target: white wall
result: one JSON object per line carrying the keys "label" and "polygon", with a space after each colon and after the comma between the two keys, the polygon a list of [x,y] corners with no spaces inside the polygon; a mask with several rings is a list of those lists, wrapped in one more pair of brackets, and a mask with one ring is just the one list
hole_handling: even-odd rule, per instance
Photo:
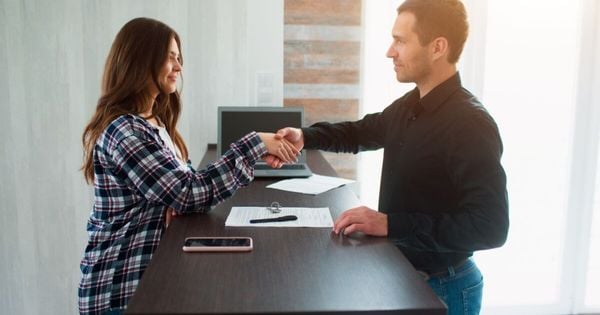
{"label": "white wall", "polygon": [[283,80],[283,0],[228,0],[178,1],[142,0],[129,1],[103,0],[86,1],[68,0],[56,1],[0,0],[0,123],[0,314],[76,314],[77,285],[80,275],[78,264],[86,243],[85,224],[90,211],[93,196],[91,188],[85,184],[79,168],[81,164],[81,134],[94,109],[99,93],[102,70],[112,40],[123,24],[134,17],[145,16],[159,19],[173,27],[180,35],[183,43],[184,69],[183,98],[184,106],[180,128],[190,150],[192,160],[197,164],[205,151],[206,143],[216,142],[216,107],[220,105],[255,105],[256,72],[269,73],[272,77],[273,105],[281,105]]}

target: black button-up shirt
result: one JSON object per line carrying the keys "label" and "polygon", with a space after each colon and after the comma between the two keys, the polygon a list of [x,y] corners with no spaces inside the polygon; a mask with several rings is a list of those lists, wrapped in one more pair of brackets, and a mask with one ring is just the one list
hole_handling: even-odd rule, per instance
{"label": "black button-up shirt", "polygon": [[505,173],[500,162],[503,148],[497,127],[494,121],[478,100],[461,85],[460,77],[457,73],[420,99],[417,87],[395,101],[382,112],[367,115],[357,122],[327,123],[317,123],[308,128],[303,128],[305,148],[341,152],[356,152],[384,148],[384,156],[379,201],[379,211],[388,215],[388,235],[417,269],[435,273],[472,255],[473,251],[498,247],[505,243],[509,223]]}

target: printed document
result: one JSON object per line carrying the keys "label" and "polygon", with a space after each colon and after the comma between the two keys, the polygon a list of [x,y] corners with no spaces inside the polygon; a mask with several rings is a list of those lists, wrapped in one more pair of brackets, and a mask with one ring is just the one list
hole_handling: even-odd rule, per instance
{"label": "printed document", "polygon": [[343,179],[345,178],[333,177],[314,174],[307,178],[297,178],[282,180],[266,186],[268,188],[301,193],[316,195],[347,184],[355,182],[353,180]]}
{"label": "printed document", "polygon": [[[232,207],[231,211],[225,222],[225,226],[238,227],[302,227],[333,228],[333,223],[329,207],[319,208],[284,207],[278,208],[282,211],[278,213],[273,213],[265,207]],[[261,223],[250,223],[250,220],[257,219],[264,219],[281,217],[287,215],[295,215],[299,219],[292,221]]]}

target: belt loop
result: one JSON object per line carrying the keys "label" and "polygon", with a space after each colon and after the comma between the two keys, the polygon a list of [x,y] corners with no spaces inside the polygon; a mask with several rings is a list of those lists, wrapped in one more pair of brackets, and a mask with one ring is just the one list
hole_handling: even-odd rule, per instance
{"label": "belt loop", "polygon": [[455,275],[455,268],[453,266],[449,266],[448,269],[448,274],[450,277],[454,277]]}

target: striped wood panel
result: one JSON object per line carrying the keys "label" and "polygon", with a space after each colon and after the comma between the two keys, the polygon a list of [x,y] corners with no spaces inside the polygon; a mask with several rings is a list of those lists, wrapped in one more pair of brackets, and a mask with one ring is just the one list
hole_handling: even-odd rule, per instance
{"label": "striped wood panel", "polygon": [[[305,123],[309,125],[319,121],[337,122],[358,119],[360,91],[361,10],[362,0],[285,0],[284,11],[284,106],[303,106],[305,110]],[[326,154],[327,159],[341,176],[349,178],[356,178],[356,158],[349,154]]]}

